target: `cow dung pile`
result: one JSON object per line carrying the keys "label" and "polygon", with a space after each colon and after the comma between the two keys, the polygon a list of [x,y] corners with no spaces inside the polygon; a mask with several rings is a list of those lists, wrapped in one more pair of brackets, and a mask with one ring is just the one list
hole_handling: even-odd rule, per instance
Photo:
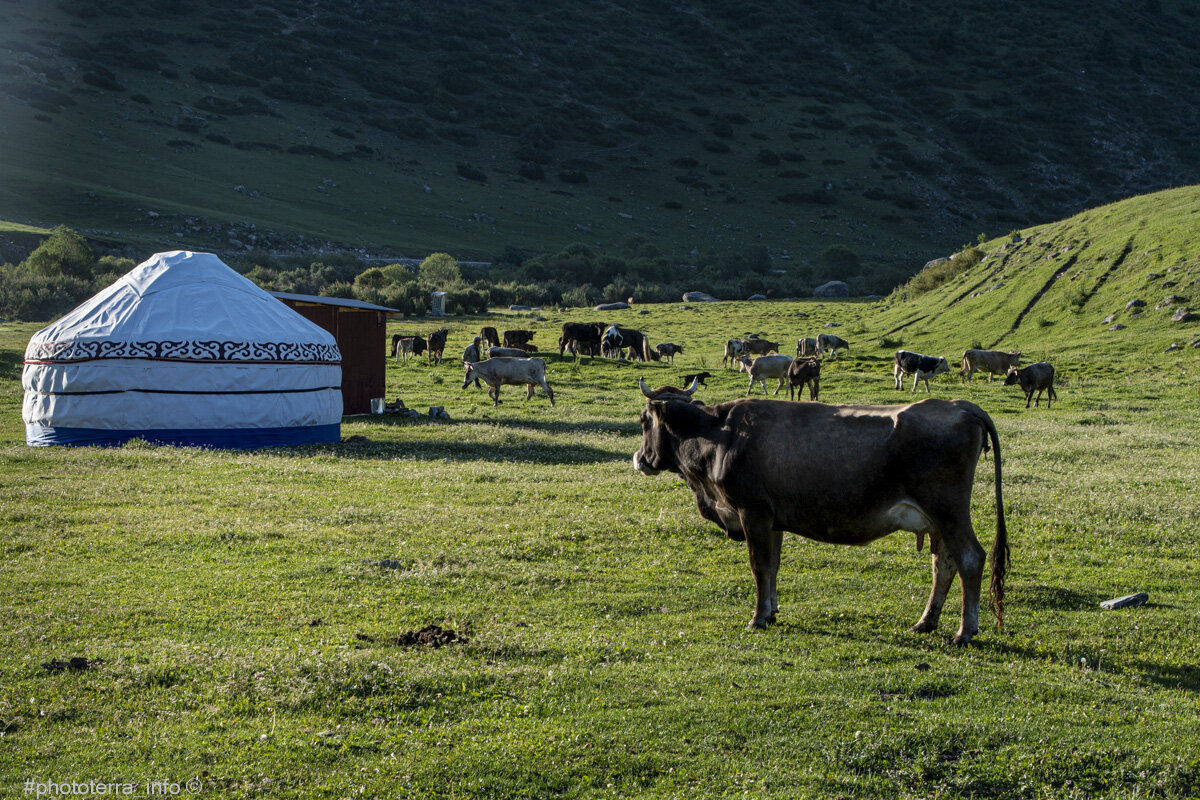
{"label": "cow dung pile", "polygon": [[[453,630],[444,629],[434,623],[421,629],[404,633],[399,636],[381,640],[387,644],[405,647],[424,647],[437,648],[446,644],[457,643],[466,643],[470,640]],[[354,635],[357,641],[372,643],[376,642],[377,638],[368,634],[358,633]]]}

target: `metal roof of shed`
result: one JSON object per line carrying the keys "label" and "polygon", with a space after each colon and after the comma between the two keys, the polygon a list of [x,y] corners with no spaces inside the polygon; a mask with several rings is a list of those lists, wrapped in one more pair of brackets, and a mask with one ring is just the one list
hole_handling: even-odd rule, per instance
{"label": "metal roof of shed", "polygon": [[295,302],[309,303],[383,312],[385,313],[403,315],[403,312],[398,309],[382,306],[354,299],[307,295],[278,292],[268,292],[279,300],[289,300]]}

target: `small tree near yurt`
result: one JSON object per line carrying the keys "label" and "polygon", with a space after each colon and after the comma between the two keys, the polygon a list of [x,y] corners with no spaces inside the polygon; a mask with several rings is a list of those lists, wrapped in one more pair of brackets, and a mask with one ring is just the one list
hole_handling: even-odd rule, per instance
{"label": "small tree near yurt", "polygon": [[461,273],[456,259],[447,253],[433,253],[423,260],[418,270],[419,281],[425,287],[441,290],[445,290],[461,280]]}
{"label": "small tree near yurt", "polygon": [[80,278],[91,278],[95,255],[82,236],[63,224],[53,229],[49,237],[45,240],[30,254],[25,263],[30,272],[36,275],[49,276],[63,275]]}

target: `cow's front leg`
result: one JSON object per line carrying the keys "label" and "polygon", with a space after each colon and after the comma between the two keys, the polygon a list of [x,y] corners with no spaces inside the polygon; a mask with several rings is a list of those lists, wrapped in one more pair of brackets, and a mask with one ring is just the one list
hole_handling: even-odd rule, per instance
{"label": "cow's front leg", "polygon": [[778,609],[776,583],[783,532],[773,530],[771,522],[765,517],[741,513],[740,517],[747,542],[751,568],[756,584],[756,603],[755,612],[748,627],[761,629],[775,621]]}

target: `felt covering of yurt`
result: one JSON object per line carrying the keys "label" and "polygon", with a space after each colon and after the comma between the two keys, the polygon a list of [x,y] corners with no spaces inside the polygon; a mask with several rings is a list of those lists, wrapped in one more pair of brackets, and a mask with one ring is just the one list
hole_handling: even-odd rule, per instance
{"label": "felt covering of yurt", "polygon": [[23,414],[28,445],[120,445],[134,438],[156,443],[217,448],[247,448],[339,442],[342,411],[340,353],[332,335],[300,315],[208,253],[175,251],[157,254],[60,319],[33,335],[26,350],[22,378],[24,391]]}

